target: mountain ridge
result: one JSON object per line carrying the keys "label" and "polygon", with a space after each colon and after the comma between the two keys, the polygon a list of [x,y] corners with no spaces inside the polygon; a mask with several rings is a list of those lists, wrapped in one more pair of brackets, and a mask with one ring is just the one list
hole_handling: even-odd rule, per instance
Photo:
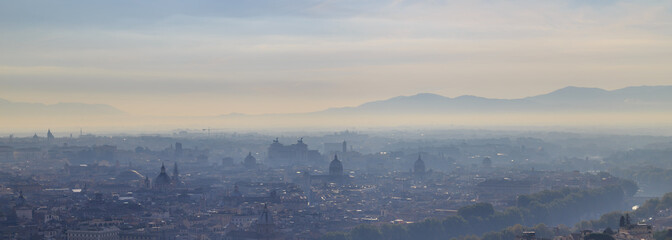
{"label": "mountain ridge", "polygon": [[569,86],[548,93],[521,98],[509,99],[488,98],[470,95],[464,95],[452,98],[432,93],[420,93],[408,96],[399,96],[381,100],[364,103],[354,107],[332,108],[317,112],[325,113],[367,112],[376,113],[391,113],[395,111],[403,111],[409,113],[427,112],[433,109],[437,113],[473,113],[487,111],[511,111],[520,112],[555,111],[559,110],[568,111],[628,111],[655,110],[667,111],[672,110],[672,86],[635,86],[612,90],[606,90],[599,88],[592,88]]}
{"label": "mountain ridge", "polygon": [[382,100],[363,103],[356,106],[326,109],[319,111],[299,113],[251,114],[234,113],[216,116],[177,117],[173,116],[147,116],[127,114],[111,106],[103,104],[61,103],[48,105],[37,103],[16,103],[0,98],[0,129],[10,132],[19,129],[29,130],[44,127],[78,129],[84,128],[99,129],[170,129],[192,126],[234,129],[239,128],[303,128],[358,126],[374,127],[413,126],[436,127],[467,126],[611,126],[643,127],[660,126],[672,127],[672,86],[641,86],[610,90],[570,87],[539,95],[515,99],[499,99],[465,95],[452,98],[432,93],[421,93],[409,96],[399,96]]}
{"label": "mountain ridge", "polygon": [[126,113],[118,109],[106,104],[91,104],[75,102],[61,102],[54,104],[33,103],[23,102],[15,102],[0,98],[0,112],[4,114],[11,115],[34,116],[38,116],[53,115],[57,116],[70,115],[84,115],[88,116],[95,115],[122,115]]}
{"label": "mountain ridge", "polygon": [[[242,118],[260,116],[306,116],[340,114],[349,114],[353,115],[362,114],[439,114],[523,112],[572,111],[672,111],[672,85],[660,86],[633,86],[612,90],[607,90],[596,88],[569,86],[546,93],[522,98],[508,99],[490,98],[471,95],[463,95],[452,98],[433,93],[419,93],[407,96],[398,96],[380,100],[367,102],[354,106],[329,108],[319,111],[299,113],[253,114],[236,113],[224,114],[216,116],[222,118]],[[127,115],[123,111],[106,104],[92,104],[72,102],[61,102],[54,104],[15,102],[0,98],[0,113],[6,116],[55,116],[72,115],[95,116]]]}

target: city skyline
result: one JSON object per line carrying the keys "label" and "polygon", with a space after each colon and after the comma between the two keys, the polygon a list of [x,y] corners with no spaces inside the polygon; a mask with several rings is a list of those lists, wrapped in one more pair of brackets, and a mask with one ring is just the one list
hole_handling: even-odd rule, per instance
{"label": "city skyline", "polygon": [[200,0],[129,0],[107,1],[77,0],[0,1],[0,187],[0,240],[185,240],[189,239],[272,240],[672,240],[672,66],[672,1],[582,0],[554,1],[514,0],[371,0],[276,0],[242,1]]}

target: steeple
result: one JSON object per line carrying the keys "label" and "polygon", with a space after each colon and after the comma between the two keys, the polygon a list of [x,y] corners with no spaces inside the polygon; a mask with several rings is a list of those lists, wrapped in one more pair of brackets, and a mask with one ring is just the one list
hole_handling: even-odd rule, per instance
{"label": "steeple", "polygon": [[274,230],[275,226],[272,215],[271,214],[268,209],[267,204],[264,204],[264,208],[257,222],[257,233],[265,237],[268,237],[274,234]]}
{"label": "steeple", "polygon": [[162,164],[161,170],[160,174],[166,174],[165,166],[163,162]]}
{"label": "steeple", "polygon": [[47,138],[48,141],[50,141],[54,140],[54,136],[51,132],[50,129],[48,129]]}

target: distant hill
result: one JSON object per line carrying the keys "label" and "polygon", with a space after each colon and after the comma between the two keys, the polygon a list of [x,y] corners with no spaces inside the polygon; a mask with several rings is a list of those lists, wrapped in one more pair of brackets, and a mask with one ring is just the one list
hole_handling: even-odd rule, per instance
{"label": "distant hill", "polygon": [[595,88],[566,87],[547,94],[526,98],[524,99],[541,104],[551,109],[599,110],[614,111],[647,110],[657,111],[658,110],[667,111],[672,110],[672,86],[642,86],[638,87],[629,87],[611,91]]}
{"label": "distant hill", "polygon": [[58,103],[49,105],[38,103],[12,102],[4,99],[0,99],[0,113],[5,116],[20,117],[47,117],[56,116],[60,117],[65,116],[90,116],[113,115],[120,115],[125,113],[111,106],[103,104],[66,103]]}
{"label": "distant hill", "polygon": [[656,127],[665,126],[672,129],[672,86],[639,86],[609,91],[597,88],[567,87],[545,94],[516,99],[497,99],[474,96],[463,96],[452,98],[430,93],[422,93],[410,96],[399,96],[384,100],[369,102],[354,107],[332,108],[321,111],[304,113],[251,115],[235,113],[217,116],[188,117],[154,116],[141,116],[127,114],[111,106],[102,104],[60,103],[51,105],[16,102],[0,99],[0,130],[15,132],[19,129],[30,131],[37,128],[102,129],[171,129],[192,126],[220,128],[305,128],[361,126],[369,127],[394,126],[580,126],[601,126]]}
{"label": "distant hill", "polygon": [[518,99],[496,99],[471,96],[463,96],[451,98],[429,93],[422,93],[411,96],[401,96],[379,101],[365,103],[356,107],[334,108],[319,112],[330,114],[334,113],[343,114],[374,113],[403,114],[412,114],[416,113],[431,114],[466,113],[518,112],[569,111],[589,112],[594,111],[602,112],[627,111],[672,111],[672,86],[641,86],[639,87],[631,87],[610,91],[597,88],[566,87],[546,94]]}

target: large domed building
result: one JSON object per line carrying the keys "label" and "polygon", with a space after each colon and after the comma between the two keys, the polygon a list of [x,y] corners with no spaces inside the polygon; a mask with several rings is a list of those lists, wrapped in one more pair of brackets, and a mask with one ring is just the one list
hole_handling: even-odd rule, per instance
{"label": "large domed building", "polygon": [[162,164],[161,171],[159,175],[156,178],[153,185],[154,189],[161,190],[166,190],[171,188],[171,179],[166,172],[166,170],[164,164]]}
{"label": "large domed building", "polygon": [[252,156],[251,152],[249,152],[247,157],[244,160],[243,165],[247,168],[251,169],[256,167],[257,163],[256,162],[256,158],[253,156]]}
{"label": "large domed building", "polygon": [[343,175],[343,166],[340,160],[339,161],[337,155],[335,155],[329,166],[329,175],[334,176],[339,176]]}
{"label": "large domed building", "polygon": [[305,171],[303,176],[308,186],[315,184],[331,184],[329,183],[343,184],[349,182],[350,176],[344,175],[344,170],[342,162],[339,160],[336,154],[333,159],[329,164],[328,169],[328,174],[324,174],[314,175],[310,174],[310,171]]}
{"label": "large domed building", "polygon": [[424,161],[422,160],[420,155],[418,155],[418,159],[415,161],[414,166],[414,175],[418,176],[419,177],[423,176],[425,173],[426,172],[425,165]]}

